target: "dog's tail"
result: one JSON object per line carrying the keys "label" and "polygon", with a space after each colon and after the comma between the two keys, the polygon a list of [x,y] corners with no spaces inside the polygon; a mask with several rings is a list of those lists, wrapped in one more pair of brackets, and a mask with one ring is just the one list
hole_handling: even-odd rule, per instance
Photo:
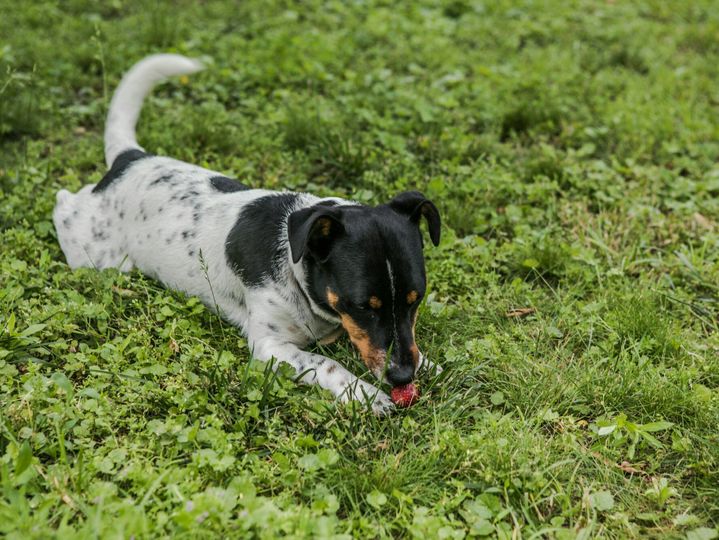
{"label": "dog's tail", "polygon": [[133,66],[123,77],[113,96],[107,118],[104,137],[106,163],[109,168],[118,155],[128,149],[141,149],[136,140],[135,128],[144,99],[154,86],[167,77],[190,74],[194,73],[203,69],[203,64],[199,61],[175,54],[157,54],[145,58]]}

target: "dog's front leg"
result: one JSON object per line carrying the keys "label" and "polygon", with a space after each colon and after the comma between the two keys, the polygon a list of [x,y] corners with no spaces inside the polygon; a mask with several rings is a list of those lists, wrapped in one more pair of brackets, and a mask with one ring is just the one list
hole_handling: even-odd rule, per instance
{"label": "dog's front leg", "polygon": [[301,381],[310,384],[316,384],[329,391],[343,402],[354,400],[365,402],[370,402],[373,410],[377,414],[387,414],[394,406],[389,396],[374,386],[356,377],[346,369],[335,361],[320,355],[301,350],[298,346],[285,340],[280,336],[271,335],[254,339],[250,336],[248,340],[254,357],[264,361],[268,361],[273,358],[288,364],[294,368]]}

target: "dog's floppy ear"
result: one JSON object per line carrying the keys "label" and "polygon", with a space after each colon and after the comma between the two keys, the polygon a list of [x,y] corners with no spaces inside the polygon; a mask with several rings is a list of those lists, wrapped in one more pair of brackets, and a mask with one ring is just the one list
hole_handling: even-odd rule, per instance
{"label": "dog's floppy ear", "polygon": [[326,260],[334,240],[340,235],[344,233],[344,227],[341,222],[341,215],[337,209],[326,206],[314,206],[295,211],[288,216],[288,236],[293,263],[297,263],[306,252],[310,252],[321,262]]}
{"label": "dog's floppy ear", "polygon": [[396,196],[389,202],[389,206],[397,212],[408,216],[410,220],[418,224],[421,217],[423,216],[428,220],[430,239],[435,246],[439,246],[440,238],[441,220],[436,206],[421,193],[416,191],[409,191],[401,193]]}

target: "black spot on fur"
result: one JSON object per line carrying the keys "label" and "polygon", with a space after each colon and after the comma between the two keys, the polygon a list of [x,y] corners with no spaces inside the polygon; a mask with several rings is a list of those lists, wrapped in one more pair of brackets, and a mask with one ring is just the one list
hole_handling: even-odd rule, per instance
{"label": "black spot on fur", "polygon": [[93,240],[98,241],[103,241],[109,238],[108,234],[104,231],[96,228],[97,227],[92,227],[91,231],[93,236]]}
{"label": "black spot on fur", "polygon": [[268,322],[267,327],[271,332],[275,332],[275,334],[278,330],[277,326],[271,323],[269,323]]}
{"label": "black spot on fur", "polygon": [[149,187],[153,187],[166,182],[172,179],[173,178],[172,174],[165,174],[160,176],[154,180],[149,184]]}
{"label": "black spot on fur", "polygon": [[244,296],[239,295],[236,291],[230,289],[229,294],[230,298],[236,302],[240,307],[245,307],[246,304]]}
{"label": "black spot on fur", "polygon": [[186,239],[195,237],[195,233],[196,232],[187,230],[182,232],[182,236],[186,241]]}
{"label": "black spot on fur", "polygon": [[265,278],[269,277],[275,281],[278,277],[278,266],[277,261],[283,257],[284,242],[282,244],[280,236],[289,214],[294,208],[298,195],[290,193],[284,193],[262,197],[250,203],[242,210],[225,243],[225,252],[228,263],[247,286],[259,286]]}
{"label": "black spot on fur", "polygon": [[188,252],[188,256],[191,257],[193,257],[195,253],[194,250],[190,249]]}
{"label": "black spot on fur", "polygon": [[183,194],[180,198],[180,200],[186,200],[189,198],[198,196],[200,194],[195,190],[190,190]]}
{"label": "black spot on fur", "polygon": [[137,161],[148,157],[152,157],[152,155],[137,149],[131,149],[123,152],[116,157],[110,169],[93,189],[93,193],[101,192],[108,188],[112,183],[123,175],[129,167]]}
{"label": "black spot on fur", "polygon": [[234,179],[222,176],[215,176],[210,178],[210,182],[214,189],[220,192],[229,193],[238,191],[242,191],[252,189],[245,185]]}

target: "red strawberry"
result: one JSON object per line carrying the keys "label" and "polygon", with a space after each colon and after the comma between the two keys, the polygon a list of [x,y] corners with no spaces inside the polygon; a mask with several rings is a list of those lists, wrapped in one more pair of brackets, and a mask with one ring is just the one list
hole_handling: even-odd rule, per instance
{"label": "red strawberry", "polygon": [[391,391],[391,400],[399,407],[405,408],[412,405],[419,400],[420,394],[419,389],[412,383],[406,385],[394,387]]}

